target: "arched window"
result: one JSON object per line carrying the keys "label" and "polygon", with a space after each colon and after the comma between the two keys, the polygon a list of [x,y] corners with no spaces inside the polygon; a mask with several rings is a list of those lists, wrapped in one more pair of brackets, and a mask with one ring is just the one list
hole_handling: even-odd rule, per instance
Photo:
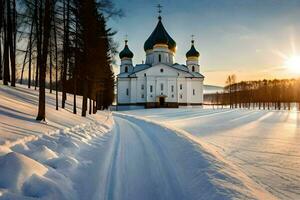
{"label": "arched window", "polygon": [[159,54],[159,62],[161,62],[161,54]]}
{"label": "arched window", "polygon": [[192,72],[195,72],[195,66],[192,66]]}
{"label": "arched window", "polygon": [[128,73],[128,68],[129,67],[125,66],[125,73]]}
{"label": "arched window", "polygon": [[162,67],[160,70],[161,73],[164,73],[162,72],[164,71]]}

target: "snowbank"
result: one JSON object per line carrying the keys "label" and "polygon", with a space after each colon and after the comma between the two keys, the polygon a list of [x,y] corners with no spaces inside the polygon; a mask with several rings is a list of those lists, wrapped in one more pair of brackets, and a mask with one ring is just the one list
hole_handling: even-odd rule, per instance
{"label": "snowbank", "polygon": [[[0,190],[0,199],[57,199],[61,200],[78,199],[78,192],[74,188],[73,174],[80,174],[80,166],[91,161],[79,156],[80,151],[92,145],[94,139],[106,134],[110,131],[113,125],[113,120],[110,112],[106,111],[97,114],[84,119],[78,115],[74,115],[70,112],[71,108],[71,102],[67,101],[67,109],[56,111],[54,98],[54,94],[47,94],[47,123],[40,123],[35,121],[35,115],[38,95],[37,91],[25,89],[21,86],[14,88],[0,85]],[[78,100],[80,104],[80,98]]]}

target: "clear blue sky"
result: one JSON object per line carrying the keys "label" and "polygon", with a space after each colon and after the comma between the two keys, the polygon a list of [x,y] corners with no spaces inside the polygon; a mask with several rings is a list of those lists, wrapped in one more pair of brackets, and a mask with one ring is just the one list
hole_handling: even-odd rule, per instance
{"label": "clear blue sky", "polygon": [[201,54],[201,71],[206,77],[205,84],[224,85],[226,76],[233,73],[237,75],[238,80],[247,80],[251,79],[296,77],[300,75],[300,70],[298,67],[299,75],[294,71],[287,69],[285,65],[287,59],[294,55],[300,55],[297,51],[297,46],[300,50],[300,0],[171,0],[158,1],[144,0],[114,0],[116,6],[124,11],[125,15],[123,18],[111,20],[109,24],[112,28],[118,32],[115,38],[120,44],[119,51],[123,48],[124,35],[128,34],[129,45],[134,54],[134,63],[141,63],[145,58],[145,53],[143,47],[145,41],[151,33],[156,25],[157,21],[157,8],[155,7],[159,2],[163,7],[162,11],[163,23],[169,33],[177,43],[177,52],[175,56],[176,62],[181,63],[185,63],[185,54],[190,47],[191,34],[195,34],[196,46]]}

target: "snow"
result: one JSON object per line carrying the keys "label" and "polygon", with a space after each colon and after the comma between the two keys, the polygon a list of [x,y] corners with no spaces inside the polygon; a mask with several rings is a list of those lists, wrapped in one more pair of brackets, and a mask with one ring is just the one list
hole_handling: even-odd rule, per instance
{"label": "snow", "polygon": [[[38,95],[37,91],[28,89],[20,85],[16,88],[8,87],[0,85],[0,181],[0,199],[56,199],[60,200],[78,199],[78,191],[74,189],[75,182],[71,179],[76,175],[81,173],[79,166],[94,162],[78,155],[82,149],[88,148],[93,145],[93,140],[104,135],[110,131],[113,125],[113,121],[111,113],[107,111],[99,112],[100,113],[83,119],[80,115],[75,115],[71,113],[72,108],[70,100],[67,104],[66,110],[55,111],[55,95],[47,93],[47,123],[40,123],[35,121],[36,107]],[[80,96],[77,101],[80,105]]]}
{"label": "snow", "polygon": [[[96,199],[120,199],[125,200],[146,199],[198,199],[214,199],[218,200],[235,199],[283,199],[274,191],[279,190],[281,194],[290,195],[288,191],[297,191],[297,174],[294,168],[299,167],[297,159],[287,159],[283,162],[294,162],[287,172],[294,173],[293,181],[284,181],[278,185],[290,183],[293,187],[281,191],[273,185],[266,187],[267,183],[260,180],[271,174],[270,183],[278,179],[293,178],[288,176],[275,177],[269,165],[251,166],[241,162],[243,157],[248,163],[260,164],[266,157],[254,157],[261,154],[254,152],[254,147],[263,145],[257,139],[262,141],[275,142],[269,152],[275,151],[274,145],[282,140],[283,135],[287,138],[294,136],[294,140],[290,139],[288,144],[285,140],[286,147],[293,145],[298,146],[297,133],[299,126],[294,126],[295,119],[298,120],[298,112],[294,117],[285,117],[291,113],[282,112],[283,117],[276,117],[278,112],[215,110],[188,108],[189,109],[163,109],[143,110],[127,112],[114,112],[104,111],[86,118],[71,114],[72,106],[72,98],[68,96],[67,109],[55,111],[55,95],[47,93],[47,123],[40,123],[35,121],[37,99],[38,95],[36,91],[20,86],[16,88],[0,86],[0,199],[55,199],[59,200]],[[261,133],[254,134],[257,124],[266,120],[276,128],[278,138],[274,141],[270,139],[273,131],[268,136]],[[282,154],[274,154],[268,161],[274,167],[272,161]],[[300,150],[291,148],[295,157]],[[284,123],[274,123],[274,120],[284,119]],[[264,130],[264,134],[269,133],[262,127],[258,131]],[[260,170],[260,168],[270,170],[270,172]],[[286,149],[281,146],[284,155]],[[293,134],[289,131],[296,128]],[[80,105],[80,96],[77,103]],[[248,139],[246,144],[243,139]],[[283,167],[286,163],[280,163]],[[291,199],[298,196],[290,196]]]}
{"label": "snow", "polygon": [[274,111],[252,110],[206,109],[182,108],[180,109],[158,109],[127,111],[122,113],[130,114],[146,118],[177,129],[186,131],[188,135],[192,136],[205,143],[205,148],[208,149],[212,147],[218,151],[223,159],[233,164],[261,187],[268,191],[279,199],[300,199],[300,134],[300,113],[296,111]]}

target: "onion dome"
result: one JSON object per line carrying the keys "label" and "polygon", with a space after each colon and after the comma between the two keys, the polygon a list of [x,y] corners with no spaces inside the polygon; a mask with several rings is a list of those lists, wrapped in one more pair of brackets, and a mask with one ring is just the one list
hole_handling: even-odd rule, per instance
{"label": "onion dome", "polygon": [[176,48],[176,43],[170,36],[165,29],[161,21],[161,16],[159,16],[159,20],[157,25],[156,27],[150,36],[146,41],[144,45],[144,49],[145,51],[153,49],[153,47],[157,44],[163,44],[168,45],[168,47],[171,51],[175,52]]}
{"label": "onion dome", "polygon": [[194,40],[192,40],[192,42],[191,49],[186,53],[186,57],[188,58],[191,57],[199,57],[200,55],[200,53],[195,49],[194,44]]}
{"label": "onion dome", "polygon": [[133,58],[134,55],[130,50],[127,44],[128,42],[128,40],[125,40],[125,47],[124,48],[119,54],[120,59],[125,58]]}

